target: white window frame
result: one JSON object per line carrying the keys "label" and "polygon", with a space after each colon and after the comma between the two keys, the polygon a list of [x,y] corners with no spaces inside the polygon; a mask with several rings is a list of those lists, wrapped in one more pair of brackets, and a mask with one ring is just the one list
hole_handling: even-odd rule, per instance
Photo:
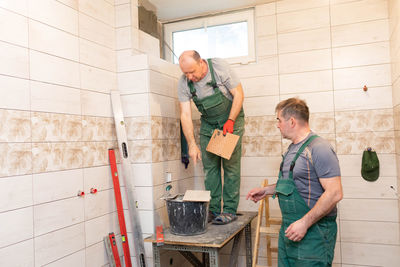
{"label": "white window frame", "polygon": [[[195,29],[226,24],[230,24],[238,22],[242,22],[246,21],[248,28],[248,55],[239,57],[225,58],[226,61],[231,64],[235,64],[239,63],[243,64],[247,64],[250,62],[255,62],[255,44],[254,21],[254,8],[244,10],[227,13],[220,15],[215,15],[203,17],[168,23],[163,24],[164,30],[164,40],[166,44],[164,47],[164,51],[165,59],[170,62],[173,62],[173,55],[169,48],[173,49],[172,43],[173,32]],[[178,57],[180,55],[175,55]]]}

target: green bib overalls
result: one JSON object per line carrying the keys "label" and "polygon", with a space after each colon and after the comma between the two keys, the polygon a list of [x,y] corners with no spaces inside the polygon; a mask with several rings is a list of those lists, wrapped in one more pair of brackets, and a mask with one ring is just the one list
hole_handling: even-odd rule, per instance
{"label": "green bib overalls", "polygon": [[301,241],[295,242],[288,239],[285,235],[285,230],[294,222],[302,218],[310,209],[297,190],[293,177],[293,170],[296,160],[311,141],[318,136],[314,135],[309,138],[300,148],[291,163],[289,173],[288,179],[282,179],[282,170],[285,159],[284,156],[280,166],[279,178],[276,185],[276,193],[278,197],[280,207],[282,214],[282,223],[279,235],[278,248],[278,266],[293,267],[314,267],[331,266],[335,247],[337,231],[336,216],[324,217],[309,228],[306,234]]}
{"label": "green bib overalls", "polygon": [[222,130],[224,125],[228,118],[231,109],[232,103],[219,89],[215,79],[212,63],[210,59],[207,59],[212,79],[212,82],[208,84],[213,87],[214,94],[198,100],[193,83],[189,80],[188,84],[193,101],[201,114],[200,141],[200,146],[202,154],[203,169],[205,176],[205,189],[211,191],[211,198],[209,210],[220,214],[221,208],[222,182],[221,179],[221,162],[224,169],[224,175],[223,198],[224,205],[223,212],[236,214],[239,201],[240,183],[241,144],[244,131],[244,113],[242,109],[236,119],[233,133],[240,136],[239,140],[229,161],[205,150],[207,146],[214,130],[218,129]]}

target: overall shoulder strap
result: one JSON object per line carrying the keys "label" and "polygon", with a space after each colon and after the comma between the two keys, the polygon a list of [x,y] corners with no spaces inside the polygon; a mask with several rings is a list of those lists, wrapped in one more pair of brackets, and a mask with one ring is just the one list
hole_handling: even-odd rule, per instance
{"label": "overall shoulder strap", "polygon": [[197,101],[197,97],[196,90],[194,87],[194,85],[192,81],[188,80],[187,84],[190,90],[190,92],[194,101]]}
{"label": "overall shoulder strap", "polygon": [[211,59],[207,59],[207,60],[209,67],[212,80],[210,83],[207,84],[211,85],[214,89],[214,90],[218,89],[218,88],[215,77],[214,72],[214,71]]}
{"label": "overall shoulder strap", "polygon": [[295,163],[298,158],[304,150],[314,139],[318,137],[318,135],[314,135],[310,137],[309,137],[303,144],[297,152],[291,163],[290,167],[290,171],[293,171],[293,169],[295,165]]}

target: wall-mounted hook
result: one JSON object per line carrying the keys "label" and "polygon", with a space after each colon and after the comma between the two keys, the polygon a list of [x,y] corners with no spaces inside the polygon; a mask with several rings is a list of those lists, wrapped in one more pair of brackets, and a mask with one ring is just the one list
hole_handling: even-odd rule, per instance
{"label": "wall-mounted hook", "polygon": [[77,196],[82,197],[84,197],[85,193],[84,191],[79,190],[77,194]]}

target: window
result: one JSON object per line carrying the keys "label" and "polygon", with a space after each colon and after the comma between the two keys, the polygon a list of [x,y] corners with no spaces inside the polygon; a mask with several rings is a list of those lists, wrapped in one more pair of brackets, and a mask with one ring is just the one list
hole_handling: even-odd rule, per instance
{"label": "window", "polygon": [[248,10],[220,15],[199,18],[170,23],[164,24],[164,35],[166,45],[164,47],[165,59],[177,64],[179,55],[184,51],[193,49],[199,52],[202,58],[208,58],[215,57],[224,58],[230,63],[245,63],[255,60],[254,37],[254,13],[252,8]]}

